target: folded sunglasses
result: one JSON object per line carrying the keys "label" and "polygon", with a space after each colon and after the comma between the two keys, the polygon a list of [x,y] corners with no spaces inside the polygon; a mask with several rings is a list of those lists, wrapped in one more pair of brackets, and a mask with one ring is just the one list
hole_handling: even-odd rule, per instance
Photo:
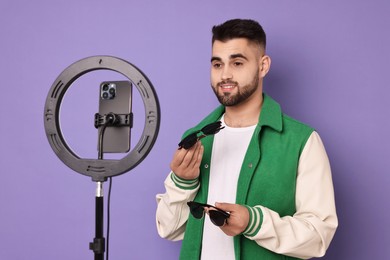
{"label": "folded sunglasses", "polygon": [[181,141],[178,145],[180,150],[182,148],[186,149],[189,149],[196,144],[196,142],[203,138],[207,136],[216,134],[217,133],[222,129],[225,127],[221,125],[221,121],[217,121],[217,122],[212,123],[205,126],[202,129],[192,133],[187,136],[183,139]]}
{"label": "folded sunglasses", "polygon": [[209,204],[205,204],[192,201],[190,201],[186,203],[190,207],[190,212],[194,218],[199,219],[203,218],[205,213],[205,208],[211,208],[208,211],[209,216],[212,223],[217,226],[222,226],[227,223],[227,219],[231,216],[230,215],[229,213]]}

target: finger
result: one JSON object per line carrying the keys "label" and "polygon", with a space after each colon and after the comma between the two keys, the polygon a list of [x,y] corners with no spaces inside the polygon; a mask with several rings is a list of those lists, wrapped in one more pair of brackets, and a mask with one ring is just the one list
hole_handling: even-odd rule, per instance
{"label": "finger", "polygon": [[234,231],[232,226],[228,224],[230,223],[226,222],[225,223],[224,225],[219,227],[225,234],[229,236],[233,236],[237,234]]}
{"label": "finger", "polygon": [[192,169],[198,169],[200,166],[202,160],[204,149],[204,148],[200,141],[197,143],[197,147],[198,146],[196,150],[193,158],[192,165],[189,167],[192,167]]}
{"label": "finger", "polygon": [[193,161],[197,159],[197,154],[199,149],[199,145],[198,143],[192,147],[191,148],[187,150],[187,152],[184,157],[182,161],[180,166],[182,167],[191,168],[193,164]]}
{"label": "finger", "polygon": [[180,150],[176,150],[173,157],[171,164],[173,167],[177,167],[181,165],[185,157],[188,152],[188,150],[182,149]]}
{"label": "finger", "polygon": [[217,202],[216,201],[215,206],[218,208],[222,210],[230,212],[234,211],[235,205],[236,204],[226,203],[221,203]]}
{"label": "finger", "polygon": [[[196,145],[195,145],[188,149],[179,149],[175,151],[173,163],[177,166],[183,166],[188,167],[189,161],[190,163],[192,159],[196,150]],[[185,165],[182,165],[183,164]]]}

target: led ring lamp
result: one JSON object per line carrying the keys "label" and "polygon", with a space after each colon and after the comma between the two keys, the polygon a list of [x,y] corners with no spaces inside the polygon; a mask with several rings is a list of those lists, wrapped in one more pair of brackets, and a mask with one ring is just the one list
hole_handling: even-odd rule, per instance
{"label": "led ring lamp", "polygon": [[[157,137],[160,123],[160,109],[156,93],[151,83],[143,73],[133,65],[126,61],[115,57],[107,56],[93,56],[77,61],[64,70],[58,77],[53,84],[48,94],[45,105],[44,114],[44,124],[47,137],[50,144],[53,150],[63,163],[75,171],[81,174],[92,177],[93,181],[100,182],[104,181],[109,177],[120,175],[130,170],[135,167],[147,156],[155,142]],[[96,70],[111,70],[121,73],[134,83],[141,95],[145,108],[145,124],[141,138],[137,144],[126,156],[119,160],[83,159],[74,154],[65,141],[60,128],[59,116],[60,106],[65,93],[74,81],[86,73]]]}

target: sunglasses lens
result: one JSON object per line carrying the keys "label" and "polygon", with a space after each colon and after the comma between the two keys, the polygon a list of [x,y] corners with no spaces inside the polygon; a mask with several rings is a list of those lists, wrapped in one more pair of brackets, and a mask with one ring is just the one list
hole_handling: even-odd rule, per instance
{"label": "sunglasses lens", "polygon": [[218,133],[222,128],[221,127],[221,121],[217,121],[217,122],[212,123],[203,127],[201,131],[206,135],[210,135]]}
{"label": "sunglasses lens", "polygon": [[192,133],[194,134],[191,134],[186,137],[178,144],[179,146],[180,147],[185,149],[189,149],[190,148],[194,145],[195,145],[197,141],[197,137],[196,133]]}
{"label": "sunglasses lens", "polygon": [[210,219],[213,224],[217,226],[222,226],[224,225],[227,218],[228,217],[224,215],[220,212],[216,210],[211,210],[207,213],[209,213]]}
{"label": "sunglasses lens", "polygon": [[190,211],[194,218],[200,219],[202,218],[204,214],[204,210],[203,206],[197,205],[198,204],[187,202],[189,203],[187,203],[190,209]]}

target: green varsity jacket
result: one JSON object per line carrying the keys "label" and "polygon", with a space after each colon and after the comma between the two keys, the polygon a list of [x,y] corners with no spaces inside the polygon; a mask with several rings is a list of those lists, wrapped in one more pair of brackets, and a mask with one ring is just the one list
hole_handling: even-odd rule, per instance
{"label": "green varsity jacket", "polygon": [[[295,212],[295,192],[297,171],[300,155],[313,129],[283,114],[278,103],[265,94],[258,124],[251,139],[241,169],[237,187],[236,203],[246,206],[250,209],[257,205],[267,207],[279,213],[281,217],[288,215],[292,216]],[[277,254],[262,247],[249,238],[261,229],[262,217],[261,210],[257,208],[260,214],[253,214],[253,210],[249,210],[251,219],[258,216],[260,224],[249,227],[240,235],[234,237],[235,259],[240,260],[249,260],[262,259],[266,260],[287,259],[297,259]],[[195,219],[190,215],[187,222],[185,234],[180,254],[180,260],[200,259],[204,219]],[[205,149],[201,165],[201,172],[199,177],[200,187],[194,201],[207,202],[211,155],[213,140],[213,135],[202,139],[202,143]],[[195,127],[187,131],[184,136],[212,122],[219,120],[224,112],[224,107],[220,106],[210,114]]]}

